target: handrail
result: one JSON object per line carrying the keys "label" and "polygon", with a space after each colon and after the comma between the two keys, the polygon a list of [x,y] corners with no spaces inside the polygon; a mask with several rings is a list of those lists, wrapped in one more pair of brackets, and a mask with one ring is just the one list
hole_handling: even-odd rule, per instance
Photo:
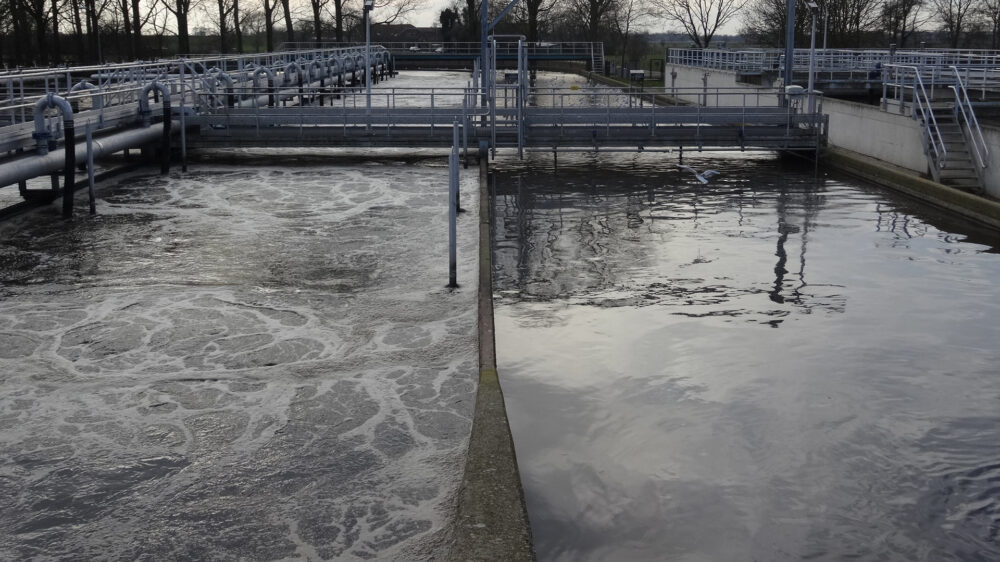
{"label": "handrail", "polygon": [[[892,84],[897,88],[904,90],[908,87],[913,89],[913,100],[915,111],[911,112],[915,121],[918,117],[917,109],[923,122],[924,131],[934,155],[934,165],[938,168],[943,168],[947,150],[935,116],[929,102],[930,98],[927,93],[921,75],[920,68],[916,66],[891,64],[885,66],[883,80],[884,84]],[[913,86],[906,86],[906,75],[899,78],[900,70],[911,72],[913,77]],[[897,81],[892,83],[888,80],[890,71],[894,71]],[[899,100],[903,102],[903,95]]]}
{"label": "handrail", "polygon": [[988,147],[969,98],[967,90],[957,67],[951,66],[957,78],[956,84],[949,87],[955,92],[956,100],[955,105],[956,109],[961,115],[969,133],[969,139],[976,155],[980,169],[985,169],[988,164]]}

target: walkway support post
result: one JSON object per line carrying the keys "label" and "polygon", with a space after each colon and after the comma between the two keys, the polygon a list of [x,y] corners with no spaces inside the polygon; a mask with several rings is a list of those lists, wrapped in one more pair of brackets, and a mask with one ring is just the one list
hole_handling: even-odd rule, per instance
{"label": "walkway support post", "polygon": [[457,119],[453,123],[453,144],[449,159],[449,286],[456,289],[457,285],[457,219],[459,191],[459,125]]}
{"label": "walkway support post", "polygon": [[95,188],[94,167],[92,125],[89,121],[86,126],[85,132],[87,156],[88,190],[89,208],[91,216],[96,214]]}
{"label": "walkway support post", "polygon": [[364,0],[365,36],[365,75],[366,97],[366,114],[367,130],[370,131],[371,123],[371,70],[370,45],[370,14],[374,4],[374,0]]}

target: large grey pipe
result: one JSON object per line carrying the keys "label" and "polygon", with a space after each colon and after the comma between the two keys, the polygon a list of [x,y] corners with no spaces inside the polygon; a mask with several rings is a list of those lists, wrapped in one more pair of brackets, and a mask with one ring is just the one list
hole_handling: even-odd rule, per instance
{"label": "large grey pipe", "polygon": [[[67,146],[72,147],[69,154],[63,149],[54,150],[44,155],[34,154],[0,164],[0,187],[59,171],[72,154],[72,166],[81,163],[86,160],[86,142],[75,144],[71,143]],[[128,130],[103,138],[93,139],[92,144],[95,157],[105,156],[125,149],[152,143],[162,134],[163,124],[155,124],[149,127]]]}

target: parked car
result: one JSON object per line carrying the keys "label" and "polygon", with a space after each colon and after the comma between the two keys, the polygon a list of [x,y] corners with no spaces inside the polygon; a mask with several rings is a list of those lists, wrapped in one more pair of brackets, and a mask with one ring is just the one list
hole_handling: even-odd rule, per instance
{"label": "parked car", "polygon": [[420,50],[419,46],[415,45],[414,45],[409,48],[410,53],[411,52],[419,52]]}

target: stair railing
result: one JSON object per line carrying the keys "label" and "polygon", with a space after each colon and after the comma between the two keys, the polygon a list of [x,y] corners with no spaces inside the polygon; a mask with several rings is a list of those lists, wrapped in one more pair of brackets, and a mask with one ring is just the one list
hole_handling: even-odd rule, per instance
{"label": "stair railing", "polygon": [[973,153],[976,157],[976,163],[980,171],[987,167],[989,153],[987,145],[970,100],[966,87],[959,70],[956,66],[950,66],[956,77],[956,84],[950,88],[955,92],[955,103],[956,113],[960,115],[964,124]]}
{"label": "stair railing", "polygon": [[[924,137],[926,141],[925,150],[932,161],[932,167],[936,174],[938,169],[943,168],[947,152],[942,135],[930,103],[930,99],[921,77],[921,69],[916,66],[888,64],[884,68],[883,80],[886,86],[894,86],[897,90],[897,98],[902,109],[905,98],[905,90],[912,89],[912,98],[913,108],[911,113],[912,119],[922,121]],[[912,75],[912,85],[908,79]]]}

